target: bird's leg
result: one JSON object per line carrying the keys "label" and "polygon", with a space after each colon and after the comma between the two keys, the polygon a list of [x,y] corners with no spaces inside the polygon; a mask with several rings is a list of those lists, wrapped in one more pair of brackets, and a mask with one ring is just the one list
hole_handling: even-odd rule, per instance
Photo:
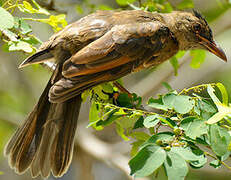
{"label": "bird's leg", "polygon": [[122,92],[125,93],[127,93],[129,98],[132,98],[133,97],[131,93],[125,88],[120,84],[118,82],[114,81],[113,84],[115,86]]}

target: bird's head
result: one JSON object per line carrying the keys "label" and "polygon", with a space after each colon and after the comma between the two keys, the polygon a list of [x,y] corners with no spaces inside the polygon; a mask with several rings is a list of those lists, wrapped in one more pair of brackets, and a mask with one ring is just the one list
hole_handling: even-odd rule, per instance
{"label": "bird's head", "polygon": [[175,35],[179,42],[179,45],[181,50],[199,49],[205,49],[209,51],[222,59],[222,60],[227,61],[227,58],[223,50],[219,47],[214,40],[213,36],[212,31],[207,22],[201,15],[201,14],[194,10],[193,12],[173,12],[174,22],[171,27]]}

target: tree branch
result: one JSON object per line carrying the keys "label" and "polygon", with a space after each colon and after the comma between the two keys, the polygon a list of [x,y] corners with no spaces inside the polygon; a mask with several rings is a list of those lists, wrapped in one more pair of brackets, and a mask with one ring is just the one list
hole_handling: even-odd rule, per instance
{"label": "tree branch", "polygon": [[[76,141],[83,150],[96,159],[110,166],[112,166],[116,167],[120,170],[126,175],[129,180],[133,180],[134,178],[128,174],[130,174],[130,169],[128,165],[129,158],[113,150],[110,145],[102,141],[97,138],[87,130],[86,131],[86,127],[81,126],[83,127],[78,128],[78,132],[77,134]],[[144,178],[136,178],[136,180],[146,180],[150,179],[146,177]]]}

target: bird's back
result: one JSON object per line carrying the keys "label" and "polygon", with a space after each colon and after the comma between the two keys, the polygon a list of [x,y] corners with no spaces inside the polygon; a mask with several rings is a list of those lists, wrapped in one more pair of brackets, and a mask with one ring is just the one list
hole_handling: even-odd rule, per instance
{"label": "bird's back", "polygon": [[113,27],[117,25],[130,24],[146,22],[157,21],[162,21],[162,16],[157,13],[152,13],[139,10],[129,10],[127,11],[98,11],[83,18],[67,26],[62,30],[58,32],[52,36],[50,38],[47,42],[43,43],[40,49],[42,50],[47,49],[64,50],[64,49],[68,51],[72,54],[74,54],[81,49],[93,41],[101,37]]}

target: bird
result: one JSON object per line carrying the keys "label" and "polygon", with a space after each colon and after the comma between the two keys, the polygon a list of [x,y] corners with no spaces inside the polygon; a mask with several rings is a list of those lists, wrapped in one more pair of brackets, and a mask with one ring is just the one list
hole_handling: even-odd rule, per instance
{"label": "bird", "polygon": [[203,49],[208,51],[214,54],[226,62],[227,58],[223,50],[218,46],[213,37],[212,31],[204,17],[198,12],[194,10],[190,11],[173,11],[169,13],[148,12],[141,10],[125,10],[123,11],[98,11],[82,18],[77,21],[70,24],[60,31],[51,36],[49,40],[43,43],[37,52],[21,63],[20,68],[33,64],[39,64],[49,61],[53,61],[56,65],[52,75],[37,103],[20,128],[18,128],[5,147],[5,156],[8,157],[10,166],[19,174],[23,173],[30,168],[32,178],[40,176],[47,178],[51,173],[56,177],[61,177],[66,173],[70,165],[72,159],[74,139],[81,102],[81,93],[93,87],[103,83],[116,80],[128,74],[159,65],[173,56],[180,50]]}

